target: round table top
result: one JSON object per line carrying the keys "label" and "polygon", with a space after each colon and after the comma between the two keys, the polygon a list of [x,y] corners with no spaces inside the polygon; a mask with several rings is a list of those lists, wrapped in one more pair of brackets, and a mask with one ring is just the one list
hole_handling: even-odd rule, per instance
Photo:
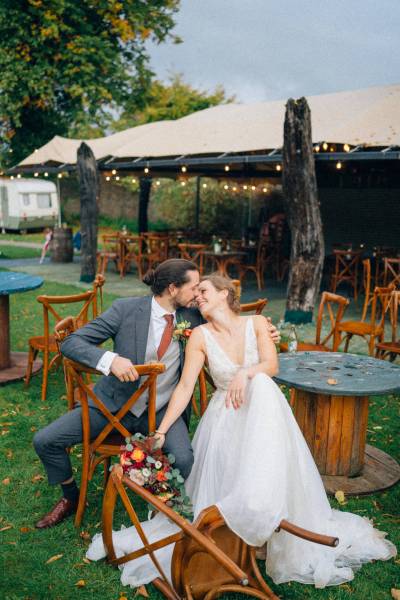
{"label": "round table top", "polygon": [[0,295],[9,295],[15,293],[23,292],[35,289],[41,286],[44,281],[42,277],[19,272],[1,271],[0,274]]}
{"label": "round table top", "polygon": [[378,395],[400,391],[400,366],[383,360],[379,360],[366,355],[358,355],[335,352],[313,352],[280,353],[279,358],[279,373],[274,379],[279,383],[288,385],[297,389],[329,395],[358,396]]}
{"label": "round table top", "polygon": [[223,258],[227,258],[232,256],[245,255],[246,253],[242,251],[238,250],[239,251],[233,250],[228,251],[224,250],[219,252],[215,252],[212,250],[206,250],[202,252],[205,255],[219,257]]}

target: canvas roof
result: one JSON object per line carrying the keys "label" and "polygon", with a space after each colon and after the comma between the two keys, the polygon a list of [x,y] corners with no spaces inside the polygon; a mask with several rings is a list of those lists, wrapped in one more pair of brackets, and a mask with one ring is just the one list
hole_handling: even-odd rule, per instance
{"label": "canvas roof", "polygon": [[[209,155],[225,153],[245,153],[271,150],[283,146],[283,126],[286,100],[248,104],[226,104],[203,110],[174,121],[161,121],[131,128],[106,137],[87,140],[70,139],[57,136],[22,161],[18,166],[28,166],[48,164],[75,164],[77,148],[83,140],[91,147],[97,160],[108,157],[125,158],[152,158],[195,155]],[[312,118],[312,135],[314,143],[325,141],[333,143],[370,147],[400,146],[400,84],[378,87],[308,97]]]}

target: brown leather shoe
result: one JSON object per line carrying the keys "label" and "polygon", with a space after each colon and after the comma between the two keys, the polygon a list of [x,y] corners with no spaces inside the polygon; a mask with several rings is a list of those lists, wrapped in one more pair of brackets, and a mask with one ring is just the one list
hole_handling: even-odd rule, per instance
{"label": "brown leather shoe", "polygon": [[58,524],[68,517],[76,512],[78,504],[78,502],[73,502],[63,497],[56,503],[54,507],[35,524],[35,527],[39,529],[52,527]]}

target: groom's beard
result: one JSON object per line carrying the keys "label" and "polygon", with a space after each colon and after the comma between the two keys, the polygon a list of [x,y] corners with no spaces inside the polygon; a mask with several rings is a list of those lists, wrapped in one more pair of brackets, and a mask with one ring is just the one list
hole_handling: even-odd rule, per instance
{"label": "groom's beard", "polygon": [[196,300],[194,299],[188,303],[184,304],[179,302],[179,300],[175,300],[174,303],[174,305],[175,309],[182,308],[198,308],[198,305]]}

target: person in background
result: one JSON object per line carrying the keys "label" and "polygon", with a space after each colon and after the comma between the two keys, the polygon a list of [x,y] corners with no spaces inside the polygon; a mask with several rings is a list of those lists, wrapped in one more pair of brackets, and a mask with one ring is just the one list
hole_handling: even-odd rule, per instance
{"label": "person in background", "polygon": [[40,260],[40,264],[43,264],[46,254],[53,236],[53,233],[51,228],[45,228],[44,233],[45,235],[45,239],[41,254]]}

